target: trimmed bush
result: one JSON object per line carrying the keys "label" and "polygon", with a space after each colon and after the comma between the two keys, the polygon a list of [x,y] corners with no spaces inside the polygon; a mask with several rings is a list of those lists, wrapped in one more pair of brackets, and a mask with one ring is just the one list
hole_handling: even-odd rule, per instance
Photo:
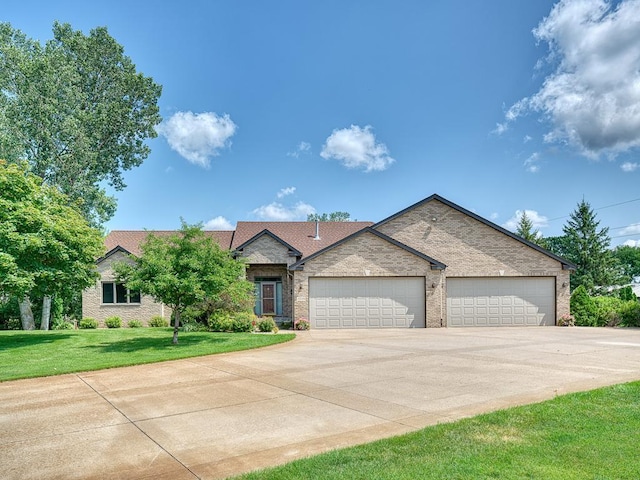
{"label": "trimmed bush", "polygon": [[274,332],[278,330],[278,328],[275,322],[272,318],[268,317],[258,318],[257,325],[258,331],[263,332]]}
{"label": "trimmed bush", "polygon": [[52,324],[51,329],[54,330],[73,330],[74,328],[74,324],[68,321],[62,320],[64,321],[57,321]]}
{"label": "trimmed bush", "polygon": [[256,316],[252,313],[239,313],[234,316],[232,324],[232,331],[237,333],[244,332],[254,332],[256,325]]}
{"label": "trimmed bush", "polygon": [[621,323],[621,310],[624,303],[622,300],[616,297],[606,296],[591,297],[595,306],[596,316],[596,320],[594,326],[616,326]]}
{"label": "trimmed bush", "polygon": [[139,328],[143,327],[142,321],[134,319],[128,322],[127,325],[130,328]]}
{"label": "trimmed bush", "polygon": [[196,332],[207,331],[207,327],[204,325],[198,322],[194,321],[190,321],[188,322],[183,322],[182,326],[182,330],[185,332]]}
{"label": "trimmed bush", "polygon": [[218,311],[214,313],[209,317],[208,322],[209,330],[217,332],[229,332],[233,330],[232,326],[233,322],[232,316],[225,312]]}
{"label": "trimmed bush", "polygon": [[597,308],[594,301],[589,295],[585,287],[581,285],[572,293],[570,300],[570,310],[575,319],[575,325],[582,326],[597,326]]}
{"label": "trimmed bush", "polygon": [[149,327],[168,327],[169,325],[168,321],[164,318],[160,316],[155,316],[150,319],[148,323]]}
{"label": "trimmed bush", "polygon": [[109,328],[121,328],[122,326],[122,321],[120,317],[116,316],[112,316],[105,319],[105,325]]}
{"label": "trimmed bush", "polygon": [[78,327],[81,329],[96,329],[98,326],[98,321],[92,318],[84,318],[79,322]]}

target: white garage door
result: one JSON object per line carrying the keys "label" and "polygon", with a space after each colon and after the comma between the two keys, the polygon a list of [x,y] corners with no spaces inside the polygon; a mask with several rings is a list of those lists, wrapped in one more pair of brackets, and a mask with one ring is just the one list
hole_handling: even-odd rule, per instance
{"label": "white garage door", "polygon": [[447,302],[447,325],[453,327],[478,326],[555,325],[555,277],[520,277],[518,278],[448,278],[446,282]]}
{"label": "white garage door", "polygon": [[425,285],[423,277],[402,277],[378,278],[309,278],[309,304],[311,325],[315,328],[372,328],[395,327],[425,327]]}

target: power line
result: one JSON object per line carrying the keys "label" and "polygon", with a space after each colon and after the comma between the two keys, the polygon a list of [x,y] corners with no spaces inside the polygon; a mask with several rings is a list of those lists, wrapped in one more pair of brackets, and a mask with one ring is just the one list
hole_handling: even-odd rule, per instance
{"label": "power line", "polygon": [[[613,207],[630,203],[638,201],[640,201],[640,197],[635,199],[629,200],[613,204],[592,209],[595,210],[600,210]],[[561,219],[567,218],[571,215],[566,215],[558,217],[546,220],[549,222]],[[619,227],[622,228],[626,228],[624,227]]]}

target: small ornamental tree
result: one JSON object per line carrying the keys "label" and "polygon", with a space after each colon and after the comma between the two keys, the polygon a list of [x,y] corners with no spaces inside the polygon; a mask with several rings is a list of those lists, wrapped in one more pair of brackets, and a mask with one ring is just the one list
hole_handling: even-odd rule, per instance
{"label": "small ornamental tree", "polygon": [[183,221],[180,231],[168,237],[160,237],[150,234],[140,248],[142,253],[133,263],[118,262],[114,267],[118,280],[124,282],[129,288],[151,296],[156,300],[172,308],[174,312],[173,344],[178,344],[178,334],[181,317],[187,308],[204,303],[226,291],[236,282],[249,283],[244,279],[245,265],[241,261],[234,259],[229,251],[222,250],[211,238],[205,235],[200,225],[188,225]]}

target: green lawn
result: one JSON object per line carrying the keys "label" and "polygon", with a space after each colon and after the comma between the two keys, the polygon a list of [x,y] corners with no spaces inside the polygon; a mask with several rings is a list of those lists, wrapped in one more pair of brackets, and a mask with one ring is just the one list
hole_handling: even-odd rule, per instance
{"label": "green lawn", "polygon": [[67,330],[51,331],[0,331],[0,381],[54,375],[58,374],[164,361],[261,347],[288,341],[296,336],[292,334],[265,335],[242,333],[180,332],[178,345],[172,345],[172,328],[138,328],[128,329]]}
{"label": "green lawn", "polygon": [[586,479],[640,479],[640,381],[591,391],[563,396],[542,403],[495,412],[448,424],[441,424],[413,433],[356,447],[340,450],[298,461],[276,468],[242,476],[243,479],[507,479],[581,480]]}

